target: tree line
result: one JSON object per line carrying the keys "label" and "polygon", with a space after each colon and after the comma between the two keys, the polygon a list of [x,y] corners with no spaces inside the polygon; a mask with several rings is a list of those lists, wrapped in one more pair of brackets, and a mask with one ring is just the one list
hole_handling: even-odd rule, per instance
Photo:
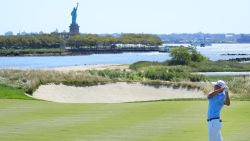
{"label": "tree line", "polygon": [[124,34],[119,37],[107,36],[101,36],[94,34],[81,34],[83,35],[79,35],[73,36],[67,40],[67,46],[76,47],[98,47],[102,46],[107,47],[118,44],[126,45],[129,44],[149,46],[158,46],[162,44],[162,40],[157,35],[145,34]]}
{"label": "tree line", "polygon": [[48,35],[28,35],[26,36],[0,36],[0,48],[11,49],[16,49],[37,48],[59,48],[62,43],[63,43],[63,39],[59,38],[58,36]]}
{"label": "tree line", "polygon": [[38,35],[16,36],[0,36],[0,48],[5,49],[19,49],[32,48],[36,49],[37,48],[58,48],[62,46],[77,47],[75,48],[84,47],[111,47],[118,44],[126,45],[127,44],[131,44],[138,45],[138,44],[146,46],[157,46],[162,44],[161,38],[156,35],[146,34],[124,34],[119,37],[107,36],[102,36],[94,34],[83,34],[72,36],[68,38],[60,38],[60,36],[58,35],[48,34],[46,35]]}

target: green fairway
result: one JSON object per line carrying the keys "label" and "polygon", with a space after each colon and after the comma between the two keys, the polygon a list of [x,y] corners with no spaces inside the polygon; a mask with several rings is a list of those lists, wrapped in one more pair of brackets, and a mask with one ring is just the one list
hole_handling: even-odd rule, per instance
{"label": "green fairway", "polygon": [[[171,101],[115,104],[62,104],[31,100],[0,100],[0,141],[86,141],[160,141],[207,141],[207,123],[206,121],[207,101]],[[222,113],[223,125],[223,131],[224,140],[229,141],[249,141],[250,137],[250,102],[232,101],[232,106],[228,108],[224,108]]]}
{"label": "green fairway", "polygon": [[2,85],[0,85],[0,99],[18,99],[29,100],[33,99],[33,98],[26,96],[24,90],[10,87]]}

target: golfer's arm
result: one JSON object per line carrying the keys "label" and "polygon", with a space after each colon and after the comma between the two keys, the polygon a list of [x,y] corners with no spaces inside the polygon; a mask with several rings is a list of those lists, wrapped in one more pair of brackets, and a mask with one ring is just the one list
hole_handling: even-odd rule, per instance
{"label": "golfer's arm", "polygon": [[230,100],[229,93],[227,92],[225,92],[225,100],[224,104],[228,106],[230,106]]}
{"label": "golfer's arm", "polygon": [[219,89],[210,93],[209,93],[207,98],[209,99],[218,94],[224,90],[224,88],[220,88],[222,89]]}

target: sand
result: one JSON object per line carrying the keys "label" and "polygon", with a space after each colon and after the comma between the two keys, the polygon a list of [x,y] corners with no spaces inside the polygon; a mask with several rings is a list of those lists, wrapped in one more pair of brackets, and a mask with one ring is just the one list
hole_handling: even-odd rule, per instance
{"label": "sand", "polygon": [[120,103],[129,102],[146,101],[163,100],[167,99],[190,98],[205,98],[203,92],[197,90],[177,89],[170,88],[166,87],[161,87],[157,88],[152,86],[148,86],[138,83],[129,84],[124,82],[115,83],[88,87],[78,87],[52,84],[48,85],[43,85],[38,88],[38,90],[33,93],[33,98],[49,101],[63,103]]}
{"label": "sand", "polygon": [[116,70],[129,70],[129,65],[121,64],[100,64],[96,65],[91,65],[75,66],[62,67],[52,68],[46,68],[43,70],[52,70],[68,72],[69,71],[79,71],[94,70],[103,70],[107,69]]}

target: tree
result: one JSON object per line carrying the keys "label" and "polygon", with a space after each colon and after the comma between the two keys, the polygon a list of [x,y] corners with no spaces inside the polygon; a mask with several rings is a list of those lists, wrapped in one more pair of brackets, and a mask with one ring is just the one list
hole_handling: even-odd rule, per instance
{"label": "tree", "polygon": [[37,35],[15,36],[0,36],[0,48],[20,49],[29,48],[56,48],[60,47],[60,45],[65,43],[69,46],[74,47],[100,47],[98,46],[107,47],[111,47],[111,46],[119,43],[120,44],[132,44],[136,45],[140,44],[146,46],[154,46],[161,45],[162,43],[161,39],[156,35],[146,34],[124,34],[120,37],[106,36],[101,36],[94,34],[84,34],[72,36],[68,39],[65,39],[61,38],[56,34],[46,34],[48,35],[42,34],[44,35]]}
{"label": "tree", "polygon": [[120,38],[120,42],[123,44],[140,44],[150,46],[157,46],[162,44],[162,41],[159,36],[150,34],[123,34]]}
{"label": "tree", "polygon": [[26,36],[1,36],[0,39],[0,48],[4,48],[3,47],[12,49],[16,49],[33,48],[57,48],[61,46],[59,45],[63,43],[63,39],[59,38],[58,36],[52,35],[28,35]]}
{"label": "tree", "polygon": [[173,58],[172,59],[170,62],[171,64],[176,65],[187,65],[191,63],[192,62],[200,62],[208,60],[208,59],[194,49],[192,48],[182,48],[178,47],[180,48],[174,48],[171,50],[171,54],[169,55]]}
{"label": "tree", "polygon": [[191,54],[190,54],[188,49],[186,48],[173,48],[171,51],[171,52],[170,56],[172,57],[171,64],[178,65],[188,65],[191,61]]}
{"label": "tree", "polygon": [[196,51],[198,50],[192,49],[192,50],[191,54],[192,52],[191,56],[191,60],[194,62],[201,62],[207,60],[208,60],[208,59],[198,52]]}

